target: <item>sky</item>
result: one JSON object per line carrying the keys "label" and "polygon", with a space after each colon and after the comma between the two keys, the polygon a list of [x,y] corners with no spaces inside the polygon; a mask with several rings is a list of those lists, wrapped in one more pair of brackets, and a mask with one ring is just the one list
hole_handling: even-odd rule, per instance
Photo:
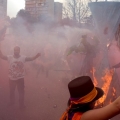
{"label": "sky", "polygon": [[[17,13],[20,9],[24,9],[25,5],[25,0],[8,0],[8,8],[7,12],[8,16],[13,17],[15,17]],[[59,2],[63,3],[65,0],[54,0],[55,2]],[[120,0],[107,0],[110,1],[120,1]],[[104,0],[97,0],[100,1],[106,1]]]}
{"label": "sky", "polygon": [[[25,5],[25,0],[8,0],[8,5],[7,3],[8,8],[7,11],[7,15],[11,17],[15,17],[17,13],[20,9],[24,9]],[[53,0],[56,2],[62,2],[65,0]]]}

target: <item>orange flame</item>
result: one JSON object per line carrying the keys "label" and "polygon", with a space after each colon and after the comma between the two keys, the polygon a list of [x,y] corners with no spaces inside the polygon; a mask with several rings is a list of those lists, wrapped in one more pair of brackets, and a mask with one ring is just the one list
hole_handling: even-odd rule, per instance
{"label": "orange flame", "polygon": [[[112,81],[112,77],[114,72],[115,71],[107,69],[105,70],[104,71],[105,75],[101,78],[103,83],[102,84],[102,89],[104,92],[104,93],[103,97],[98,100],[95,106],[98,106],[96,105],[100,104],[103,106],[103,105],[104,103],[108,93],[111,81]],[[93,76],[93,82],[96,87],[98,85],[98,81],[95,76],[95,71],[96,71],[94,67],[91,72]],[[115,89],[113,88],[114,93],[115,93]],[[102,104],[100,103],[103,103],[103,104]]]}
{"label": "orange flame", "polygon": [[[106,69],[105,71],[105,75],[101,78],[103,81],[104,82],[102,86],[102,91],[103,89],[104,93],[103,97],[99,99],[100,104],[101,103],[104,102],[107,96],[109,90],[110,84],[112,80],[112,77],[114,72],[111,70]],[[114,90],[115,90],[115,89],[114,88]]]}
{"label": "orange flame", "polygon": [[93,78],[93,82],[96,87],[98,84],[97,80],[95,76],[95,72],[96,72],[95,68],[93,67],[91,71]]}
{"label": "orange flame", "polygon": [[115,96],[116,96],[116,91],[114,87],[112,88],[113,92],[112,95]]}

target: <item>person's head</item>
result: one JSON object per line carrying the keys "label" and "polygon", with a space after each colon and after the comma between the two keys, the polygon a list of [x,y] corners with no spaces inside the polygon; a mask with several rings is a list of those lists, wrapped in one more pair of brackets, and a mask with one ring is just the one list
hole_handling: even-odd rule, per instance
{"label": "person's head", "polygon": [[15,56],[19,56],[20,54],[20,47],[19,46],[15,46],[14,49],[14,54]]}
{"label": "person's head", "polygon": [[82,35],[82,40],[80,41],[84,44],[85,43],[87,39],[87,35]]}
{"label": "person's head", "polygon": [[101,97],[102,97],[104,93],[102,89],[94,86],[94,85],[90,77],[88,76],[82,76],[77,78],[76,78],[70,82],[69,81],[68,87],[70,94],[70,98],[68,104],[70,106],[72,107],[70,108],[74,108],[78,107],[79,111],[84,112],[86,111],[94,108],[95,102],[97,100]]}
{"label": "person's head", "polygon": [[87,38],[87,35],[86,34],[81,36],[83,37],[81,38],[85,38],[83,39]]}

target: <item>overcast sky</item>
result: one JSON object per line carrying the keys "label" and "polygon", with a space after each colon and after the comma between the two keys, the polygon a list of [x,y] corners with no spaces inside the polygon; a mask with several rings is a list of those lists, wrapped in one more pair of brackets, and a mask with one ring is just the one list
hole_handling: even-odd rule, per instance
{"label": "overcast sky", "polygon": [[[8,16],[13,17],[15,17],[17,13],[20,9],[24,9],[25,4],[25,0],[8,0],[8,8],[7,12]],[[65,0],[53,0],[56,2],[62,2]]]}
{"label": "overcast sky", "polygon": [[[7,9],[8,16],[13,17],[15,17],[17,13],[20,9],[24,9],[25,4],[25,0],[8,0],[8,11]],[[53,0],[56,2],[61,2],[61,3],[65,1],[66,0]],[[107,0],[110,1],[120,1],[120,0]],[[106,1],[104,0],[97,0],[100,1]]]}

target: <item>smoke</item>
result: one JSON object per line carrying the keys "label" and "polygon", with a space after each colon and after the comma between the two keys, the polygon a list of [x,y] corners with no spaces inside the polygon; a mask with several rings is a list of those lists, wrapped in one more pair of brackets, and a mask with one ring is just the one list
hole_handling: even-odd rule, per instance
{"label": "smoke", "polygon": [[[1,77],[0,84],[1,82],[0,88],[0,92],[5,91],[0,95],[3,97],[1,102],[3,111],[1,113],[3,118],[6,120],[9,115],[13,118],[25,120],[29,119],[30,120],[34,119],[35,120],[39,119],[44,120],[48,119],[51,120],[58,120],[66,105],[66,102],[69,96],[67,89],[67,85],[69,81],[76,77],[80,75],[81,69],[88,67],[83,66],[83,62],[85,59],[86,54],[83,53],[83,50],[81,53],[74,50],[70,55],[67,55],[67,50],[71,48],[72,46],[76,46],[76,49],[80,44],[83,48],[82,41],[82,36],[87,34],[88,37],[87,40],[89,44],[94,45],[94,42],[91,42],[95,34],[94,32],[89,30],[76,27],[64,26],[53,24],[55,22],[48,23],[44,22],[40,23],[30,23],[21,17],[17,17],[8,28],[8,32],[5,37],[4,41],[1,42],[1,47],[3,54],[8,55],[13,54],[13,49],[17,44],[21,49],[21,55],[24,55],[28,57],[34,57],[37,53],[41,53],[40,57],[34,61],[25,63],[26,74],[25,79],[25,102],[27,107],[25,111],[18,111],[18,94],[16,90],[16,105],[12,108],[7,108],[6,103],[10,102],[9,101],[9,95],[8,72],[8,65],[7,61],[0,61],[2,71],[0,75]],[[8,116],[5,116],[6,113]]]}

